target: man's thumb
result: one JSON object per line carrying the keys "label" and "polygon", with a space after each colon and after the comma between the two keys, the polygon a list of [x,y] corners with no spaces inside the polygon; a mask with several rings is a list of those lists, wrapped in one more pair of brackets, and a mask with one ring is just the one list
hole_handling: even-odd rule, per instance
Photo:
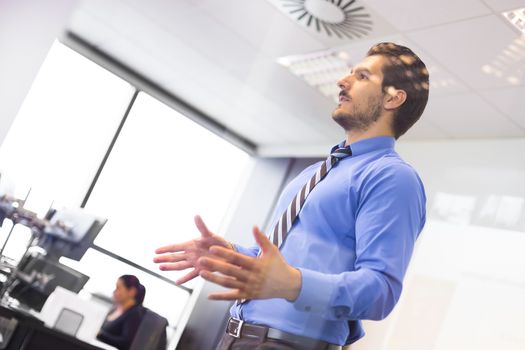
{"label": "man's thumb", "polygon": [[254,238],[261,249],[263,253],[269,251],[273,246],[273,244],[263,232],[261,232],[257,226],[254,226],[253,231]]}
{"label": "man's thumb", "polygon": [[208,229],[201,217],[198,215],[197,214],[194,218],[194,220],[195,224],[203,237],[211,237],[212,235],[212,234]]}

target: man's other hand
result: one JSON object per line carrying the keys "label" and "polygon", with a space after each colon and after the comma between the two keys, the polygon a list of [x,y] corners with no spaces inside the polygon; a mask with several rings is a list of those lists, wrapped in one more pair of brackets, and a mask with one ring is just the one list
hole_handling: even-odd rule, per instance
{"label": "man's other hand", "polygon": [[210,255],[204,255],[198,259],[197,265],[200,270],[200,276],[209,281],[230,289],[224,292],[210,293],[209,298],[215,300],[254,299],[284,298],[290,301],[296,300],[301,288],[301,273],[286,262],[276,246],[255,226],[252,233],[261,249],[261,255],[257,258],[249,257],[224,247],[216,246],[209,247]]}

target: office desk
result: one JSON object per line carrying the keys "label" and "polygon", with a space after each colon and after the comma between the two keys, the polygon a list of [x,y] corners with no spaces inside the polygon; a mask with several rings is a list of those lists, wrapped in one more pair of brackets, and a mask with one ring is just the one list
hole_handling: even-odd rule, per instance
{"label": "office desk", "polygon": [[87,343],[74,337],[53,329],[46,327],[43,322],[32,316],[4,306],[0,306],[0,316],[9,319],[14,318],[18,321],[18,325],[5,349],[10,350],[77,350],[103,350],[103,348]]}

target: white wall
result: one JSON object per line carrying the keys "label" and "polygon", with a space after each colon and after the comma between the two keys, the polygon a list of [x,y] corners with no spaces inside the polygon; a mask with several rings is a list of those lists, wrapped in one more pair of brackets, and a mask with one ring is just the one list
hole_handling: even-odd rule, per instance
{"label": "white wall", "polygon": [[406,160],[414,165],[424,179],[427,189],[431,193],[438,191],[450,191],[479,194],[488,193],[516,193],[517,190],[520,195],[525,195],[525,187],[519,179],[523,179],[525,172],[525,139],[492,139],[490,140],[466,140],[444,141],[398,142],[396,149]]}
{"label": "white wall", "polygon": [[54,40],[60,33],[67,22],[70,14],[77,4],[79,0],[0,0],[0,95],[2,103],[0,103],[0,144],[2,143],[26,95],[37,72]]}
{"label": "white wall", "polygon": [[525,139],[507,139],[503,140],[469,140],[420,142],[399,142],[396,148],[401,155],[418,170],[426,186],[428,198],[428,222],[420,238],[405,281],[405,288],[401,299],[395,310],[384,322],[365,322],[366,337],[353,346],[351,350],[431,350],[496,349],[516,350],[525,348],[525,336],[522,331],[525,303],[522,297],[525,293],[525,189]]}

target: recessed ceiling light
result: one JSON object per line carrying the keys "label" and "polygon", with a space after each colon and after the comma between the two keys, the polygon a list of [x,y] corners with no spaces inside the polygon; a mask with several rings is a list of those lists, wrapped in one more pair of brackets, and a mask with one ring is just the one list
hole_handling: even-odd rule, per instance
{"label": "recessed ceiling light", "polygon": [[516,9],[511,11],[503,12],[502,14],[510,23],[524,34],[525,34],[525,8],[519,8],[521,9]]}
{"label": "recessed ceiling light", "polygon": [[338,50],[325,50],[302,55],[297,55],[282,57],[277,60],[278,63],[287,68],[290,72],[303,80],[309,85],[315,88],[325,96],[329,97],[337,102],[338,100],[339,89],[337,85],[338,80],[349,73],[351,67],[350,56],[347,52]]}

